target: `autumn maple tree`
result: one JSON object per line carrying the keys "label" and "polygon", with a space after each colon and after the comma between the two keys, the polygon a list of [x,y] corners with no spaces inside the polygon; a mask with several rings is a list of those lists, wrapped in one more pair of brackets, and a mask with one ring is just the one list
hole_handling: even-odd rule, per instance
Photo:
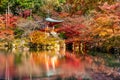
{"label": "autumn maple tree", "polygon": [[111,36],[119,35],[120,31],[119,23],[120,21],[120,16],[118,15],[119,11],[118,9],[120,8],[119,4],[117,3],[113,5],[110,5],[106,3],[104,3],[103,6],[99,6],[99,7],[103,13],[98,12],[94,13],[96,14],[93,19],[93,23],[91,24],[91,28],[93,31],[93,35],[95,35],[99,37],[105,37],[106,36],[108,38],[113,37]]}
{"label": "autumn maple tree", "polygon": [[1,24],[0,28],[2,29],[9,28],[15,28],[16,26],[17,17],[12,15],[13,14],[3,14],[5,15],[1,15],[0,18],[0,26]]}
{"label": "autumn maple tree", "polygon": [[114,43],[115,44],[119,44],[119,43],[118,39],[119,41],[120,31],[120,25],[119,27],[120,23],[119,25],[120,21],[120,14],[119,16],[120,6],[119,7],[120,3],[116,3],[111,5],[106,2],[107,3],[102,4],[104,5],[99,6],[99,7],[101,11],[102,12],[94,11],[94,16],[90,17],[92,18],[91,21],[90,27],[92,32],[91,36],[93,37],[93,42],[94,42],[96,46],[100,47],[101,46],[103,47],[104,46],[107,48],[105,49],[109,49],[114,46],[115,47]]}
{"label": "autumn maple tree", "polygon": [[17,17],[12,15],[13,14],[3,14],[5,15],[1,15],[0,18],[0,35],[1,33],[0,37],[3,38],[10,36],[9,35],[13,37],[14,33],[15,32],[11,29],[15,29],[16,27],[16,25]]}
{"label": "autumn maple tree", "polygon": [[81,23],[85,20],[80,17],[78,18],[73,18],[69,17],[65,19],[64,18],[65,22],[63,22],[61,26],[55,29],[55,31],[61,34],[61,33],[65,33],[64,34],[66,37],[65,41],[69,43],[70,42],[78,41],[82,41],[87,40],[88,36],[89,36],[89,32],[90,32],[88,27],[85,25]]}

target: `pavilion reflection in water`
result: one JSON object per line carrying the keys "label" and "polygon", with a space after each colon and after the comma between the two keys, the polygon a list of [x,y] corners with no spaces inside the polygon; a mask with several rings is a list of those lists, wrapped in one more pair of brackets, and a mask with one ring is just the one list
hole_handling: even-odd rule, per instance
{"label": "pavilion reflection in water", "polygon": [[[32,52],[28,51],[17,50],[13,52],[5,52],[4,50],[0,50],[0,80],[36,80],[46,80],[45,78],[52,80],[57,80],[55,79],[59,76],[63,78],[65,77],[74,76],[79,80],[80,79],[89,78],[90,80],[92,79],[94,80],[94,78],[97,74],[95,73],[101,72],[101,75],[103,75],[102,72],[106,73],[110,71],[110,72],[114,72],[113,68],[111,68],[107,66],[106,65],[105,59],[102,58],[98,56],[94,57],[96,56],[93,57],[89,55],[79,56],[78,57],[70,52],[61,49],[60,51],[53,50],[43,51]],[[110,79],[110,77],[108,75],[106,78]],[[67,80],[69,80],[68,78]]]}
{"label": "pavilion reflection in water", "polygon": [[25,78],[30,78],[28,79],[37,78],[41,78],[45,77],[56,76],[60,75],[63,76],[67,76],[75,74],[80,74],[78,75],[85,74],[85,71],[83,63],[86,64],[83,62],[79,62],[79,59],[76,58],[75,55],[68,55],[71,54],[67,52],[65,55],[65,49],[58,51],[53,50],[36,52],[23,51],[17,50],[19,51],[10,52],[6,53],[3,51],[0,52],[0,79],[10,80],[14,78],[17,78],[23,80]]}
{"label": "pavilion reflection in water", "polygon": [[28,77],[33,76],[38,77],[47,76],[51,76],[57,74],[56,69],[60,64],[59,59],[63,58],[65,54],[65,49],[58,51],[54,49],[55,50],[41,51],[33,52],[18,50],[16,50],[8,52],[4,50],[0,50],[0,66],[1,64],[0,69],[0,79],[3,78],[7,79],[5,80],[10,80],[10,78],[15,77]]}

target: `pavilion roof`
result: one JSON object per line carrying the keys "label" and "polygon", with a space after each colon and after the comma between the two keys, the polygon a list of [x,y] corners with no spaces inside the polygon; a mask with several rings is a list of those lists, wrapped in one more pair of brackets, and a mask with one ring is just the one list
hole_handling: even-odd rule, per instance
{"label": "pavilion roof", "polygon": [[46,18],[45,20],[49,22],[59,22],[57,23],[62,22],[65,20],[58,20],[50,18]]}

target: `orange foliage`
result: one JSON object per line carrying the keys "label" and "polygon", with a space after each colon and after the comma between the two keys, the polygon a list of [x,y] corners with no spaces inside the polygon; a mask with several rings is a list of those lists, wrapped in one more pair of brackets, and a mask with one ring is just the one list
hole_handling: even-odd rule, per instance
{"label": "orange foliage", "polygon": [[65,17],[68,17],[69,15],[69,13],[63,12],[62,12],[58,15],[63,18]]}
{"label": "orange foliage", "polygon": [[1,39],[9,37],[11,38],[15,37],[14,36],[13,37],[14,33],[13,31],[9,29],[4,29],[6,30],[0,30],[0,38],[3,38]]}

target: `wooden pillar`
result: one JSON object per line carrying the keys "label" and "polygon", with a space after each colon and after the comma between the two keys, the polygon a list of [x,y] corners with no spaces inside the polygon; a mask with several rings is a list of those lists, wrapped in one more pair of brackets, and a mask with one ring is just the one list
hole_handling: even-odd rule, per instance
{"label": "wooden pillar", "polygon": [[78,42],[79,46],[79,54],[81,52],[80,49],[80,41]]}
{"label": "wooden pillar", "polygon": [[80,49],[82,54],[84,54],[83,47],[84,46],[82,42],[80,44]]}
{"label": "wooden pillar", "polygon": [[73,42],[72,46],[73,54],[75,51],[75,42]]}

